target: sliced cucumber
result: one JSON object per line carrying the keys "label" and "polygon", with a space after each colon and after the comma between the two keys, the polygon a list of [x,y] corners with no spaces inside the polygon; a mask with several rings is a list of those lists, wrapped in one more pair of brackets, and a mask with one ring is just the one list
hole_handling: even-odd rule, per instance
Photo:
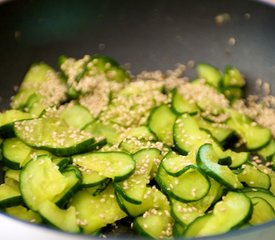
{"label": "sliced cucumber", "polygon": [[7,137],[13,136],[14,134],[14,123],[17,121],[29,119],[31,119],[34,117],[29,113],[23,112],[19,110],[8,110],[0,114],[0,136]]}
{"label": "sliced cucumber", "polygon": [[258,197],[263,199],[267,201],[273,208],[275,211],[275,198],[273,194],[269,191],[263,189],[251,188],[246,188],[242,190],[244,194],[250,198],[251,199],[255,197]]}
{"label": "sliced cucumber", "polygon": [[17,170],[23,167],[26,162],[29,158],[29,156],[32,150],[32,148],[28,146],[23,142],[17,138],[9,138],[4,141],[2,146],[4,159],[6,166],[16,170]]}
{"label": "sliced cucumber", "polygon": [[193,165],[193,167],[184,172],[178,177],[174,177],[170,175],[166,172],[161,164],[159,168],[157,173],[156,180],[162,190],[170,196],[180,201],[188,202],[189,201],[196,201],[204,197],[208,192],[210,188],[210,184],[208,178],[203,174]]}
{"label": "sliced cucumber", "polygon": [[273,208],[267,201],[262,198],[258,197],[253,197],[255,198],[251,198],[251,199],[253,206],[253,212],[250,220],[249,221],[250,224],[255,225],[262,224],[266,222],[271,221],[274,219],[275,219],[275,212]]}
{"label": "sliced cucumber", "polygon": [[139,127],[131,128],[130,130],[126,132],[126,137],[132,137],[137,138],[143,140],[153,141],[157,140],[156,136],[153,134],[147,126],[141,126]]}
{"label": "sliced cucumber", "polygon": [[220,88],[222,77],[222,75],[218,69],[211,65],[203,63],[201,63],[197,65],[196,69],[199,77],[204,79],[208,84],[218,89]]}
{"label": "sliced cucumber", "polygon": [[111,184],[103,191],[95,196],[91,195],[88,191],[84,190],[77,192],[73,197],[69,205],[75,207],[76,211],[79,212],[78,216],[78,220],[82,229],[84,233],[92,233],[105,226],[109,224],[113,223],[127,216],[120,208],[116,200],[113,186]]}
{"label": "sliced cucumber", "polygon": [[244,95],[244,92],[242,88],[238,87],[223,87],[223,93],[226,98],[232,103],[237,100],[241,99]]}
{"label": "sliced cucumber", "polygon": [[182,225],[182,226],[186,226],[192,222],[197,218],[204,215],[205,213],[217,199],[219,199],[221,195],[222,187],[219,183],[212,179],[210,179],[211,186],[209,191],[206,196],[205,196],[201,199],[197,201],[186,203],[187,202],[176,201],[178,200],[172,198],[170,199],[172,207],[172,216],[174,217],[175,221]]}
{"label": "sliced cucumber", "polygon": [[160,209],[164,211],[169,212],[170,210],[170,204],[166,196],[159,190],[155,187],[146,187],[146,188],[141,204],[135,204],[128,201],[117,191],[116,190],[116,195],[118,203],[123,211],[125,211],[128,215],[132,217],[136,217],[141,215],[145,213],[147,211],[151,209]]}
{"label": "sliced cucumber", "polygon": [[12,179],[6,179],[5,182],[0,185],[0,209],[1,209],[9,207],[16,206],[22,203],[22,197],[18,187],[18,183]]}
{"label": "sliced cucumber", "polygon": [[144,196],[147,184],[150,182],[150,173],[153,166],[155,159],[160,159],[160,150],[152,148],[151,149],[143,149],[137,152],[132,156],[136,164],[135,171],[130,177],[125,180],[121,182],[117,182],[115,185],[116,190],[120,192],[127,201],[137,204],[141,204]]}
{"label": "sliced cucumber", "polygon": [[5,174],[5,179],[7,178],[12,179],[17,182],[19,182],[19,178],[21,171],[19,170],[10,169],[6,169]]}
{"label": "sliced cucumber", "polygon": [[38,119],[26,120],[16,123],[15,130],[16,136],[28,145],[37,148],[49,151],[58,156],[67,156],[79,153],[85,151],[89,150],[95,142],[95,138],[88,133],[68,126],[62,119],[54,118],[40,118]]}
{"label": "sliced cucumber", "polygon": [[190,153],[186,156],[179,155],[173,152],[169,152],[164,158],[162,161],[162,166],[169,175],[171,175],[175,177],[179,176],[190,168],[193,168],[195,163],[196,163],[196,154],[193,150],[193,152],[188,152]]}
{"label": "sliced cucumber", "polygon": [[154,132],[158,139],[168,145],[171,146],[173,145],[173,126],[176,119],[176,116],[170,108],[166,105],[161,105],[153,110],[150,115],[148,125],[152,132]]}
{"label": "sliced cucumber", "polygon": [[88,188],[92,187],[97,186],[107,181],[109,179],[101,175],[97,172],[89,169],[82,168],[80,167],[82,177],[82,181],[81,186],[83,188]]}
{"label": "sliced cucumber", "polygon": [[247,163],[247,164],[242,165],[242,170],[238,175],[238,179],[242,182],[246,184],[247,186],[252,187],[267,189],[267,190],[270,188],[271,184],[271,180],[268,174],[266,174],[258,169],[257,167],[252,165],[252,164]]}
{"label": "sliced cucumber", "polygon": [[117,62],[113,59],[107,56],[97,54],[92,56],[91,60],[93,64],[92,65],[93,68],[96,69],[97,74],[100,74],[100,72],[104,72],[105,73],[108,80],[119,82],[128,82],[131,78],[127,72],[121,67],[120,67],[118,62]]}
{"label": "sliced cucumber", "polygon": [[22,220],[37,224],[42,223],[42,221],[41,216],[37,213],[24,207],[21,205],[17,206],[11,207],[5,209],[5,213],[6,213],[11,216],[15,217]]}
{"label": "sliced cucumber", "polygon": [[273,139],[271,139],[271,140],[267,145],[262,148],[261,148],[258,150],[257,151],[258,154],[267,160],[270,160],[275,153],[275,140]]}
{"label": "sliced cucumber", "polygon": [[231,66],[227,66],[224,71],[224,76],[223,74],[222,82],[223,86],[228,87],[233,87],[231,86],[238,87],[243,87],[245,84],[245,80],[243,76],[240,71],[236,68]]}
{"label": "sliced cucumber", "polygon": [[185,113],[194,114],[198,112],[199,110],[196,104],[191,102],[184,98],[184,96],[180,94],[178,90],[175,88],[172,92],[172,108],[177,114],[181,114]]}
{"label": "sliced cucumber", "polygon": [[75,175],[71,178],[71,172],[68,177],[67,177],[58,170],[58,166],[51,161],[51,157],[47,155],[42,155],[32,160],[27,163],[22,170],[20,176],[20,190],[25,203],[31,209],[35,211],[38,210],[40,204],[46,200],[54,202],[59,202],[60,205],[64,203],[64,198],[70,194],[72,189],[76,186]]}
{"label": "sliced cucumber", "polygon": [[243,186],[238,179],[237,175],[236,175],[226,166],[218,164],[219,158],[211,144],[203,144],[199,149],[197,156],[197,163],[200,169],[207,174],[230,189],[238,189],[243,188]]}
{"label": "sliced cucumber", "polygon": [[239,226],[244,222],[251,217],[252,211],[252,205],[250,200],[244,194],[240,193],[233,192],[229,192],[223,199],[223,200],[217,203],[213,208],[213,212],[199,218],[190,224],[186,231],[185,230],[184,236],[189,237],[197,237],[213,235],[224,233],[237,226]]}
{"label": "sliced cucumber", "polygon": [[79,104],[69,104],[66,106],[62,106],[62,108],[63,108],[59,114],[61,119],[65,120],[65,122],[70,126],[79,129],[81,129],[87,125],[88,123],[93,121],[94,119],[92,115],[88,109]]}
{"label": "sliced cucumber", "polygon": [[17,94],[14,97],[11,104],[12,108],[24,110],[38,116],[48,107],[55,105],[57,105],[66,100],[66,94],[67,88],[65,84],[59,77],[57,73],[48,65],[43,63],[38,63],[40,64],[33,65],[26,74]]}
{"label": "sliced cucumber", "polygon": [[231,117],[230,118],[227,122],[228,125],[237,132],[237,133],[242,139],[246,144],[247,148],[250,150],[256,150],[262,148],[267,145],[270,141],[272,136],[270,130],[266,128],[261,127],[255,123],[255,124],[246,116],[233,110],[229,111]]}
{"label": "sliced cucumber", "polygon": [[88,132],[98,137],[102,137],[106,138],[108,143],[113,144],[120,142],[120,136],[114,128],[110,125],[104,124],[99,121],[96,120],[86,125],[83,129],[83,130]]}
{"label": "sliced cucumber", "polygon": [[223,124],[217,124],[207,121],[202,118],[198,118],[196,119],[200,129],[205,130],[210,133],[212,137],[218,141],[221,145],[223,145],[232,137],[234,133],[232,129],[230,129],[227,125]]}
{"label": "sliced cucumber", "polygon": [[73,162],[78,165],[87,169],[89,169],[97,172],[101,175],[105,177],[114,179],[115,181],[119,181],[125,179],[133,173],[135,169],[135,162],[132,157],[128,154],[121,152],[94,152],[78,155],[73,156]]}
{"label": "sliced cucumber", "polygon": [[98,55],[86,56],[79,60],[65,57],[60,58],[60,74],[45,64],[41,63],[31,67],[12,102],[12,110],[8,110],[0,114],[0,160],[3,166],[2,178],[5,182],[0,185],[0,207],[2,211],[27,221],[38,223],[57,228],[63,231],[93,235],[118,234],[112,230],[118,227],[119,237],[124,232],[135,231],[140,235],[157,239],[165,239],[208,236],[225,233],[234,228],[241,228],[266,222],[275,218],[275,172],[275,142],[269,129],[261,126],[237,109],[234,101],[243,97],[245,80],[239,70],[233,67],[227,67],[223,73],[210,64],[197,64],[198,79],[190,83],[180,76],[183,70],[181,66],[175,71],[164,74],[160,72],[142,72],[134,81],[130,82],[130,75],[113,60],[107,57]]}
{"label": "sliced cucumber", "polygon": [[205,132],[205,131],[200,130],[197,121],[191,116],[187,114],[183,114],[183,115],[177,117],[177,118],[174,125],[174,139],[175,145],[178,151],[181,153],[185,154],[191,151],[191,150],[198,149],[198,147],[205,143],[210,143],[214,142],[210,135]]}
{"label": "sliced cucumber", "polygon": [[75,193],[76,192],[78,191],[81,185],[82,180],[82,176],[80,171],[75,166],[71,165],[70,165],[63,169],[62,170],[62,175],[65,177],[66,181],[66,185],[63,191],[54,198],[57,199],[53,202],[57,203],[55,204],[61,207],[64,207]]}
{"label": "sliced cucumber", "polygon": [[250,153],[248,152],[235,152],[230,149],[226,149],[228,150],[221,152],[223,153],[219,153],[220,160],[223,159],[230,158],[231,162],[229,165],[229,166],[231,169],[235,169],[241,166],[247,162],[248,162],[250,157]]}
{"label": "sliced cucumber", "polygon": [[38,210],[39,213],[42,217],[44,219],[52,225],[64,231],[71,232],[79,232],[80,230],[79,225],[78,227],[77,220],[76,211],[74,207],[70,207],[67,209],[61,209],[57,207],[54,203],[48,200],[45,200],[39,205]]}
{"label": "sliced cucumber", "polygon": [[135,231],[137,231],[140,235],[151,238],[156,239],[168,238],[172,236],[172,232],[173,220],[169,213],[167,215],[165,211],[153,209],[152,211],[148,210],[143,216],[137,217],[134,221],[133,227]]}

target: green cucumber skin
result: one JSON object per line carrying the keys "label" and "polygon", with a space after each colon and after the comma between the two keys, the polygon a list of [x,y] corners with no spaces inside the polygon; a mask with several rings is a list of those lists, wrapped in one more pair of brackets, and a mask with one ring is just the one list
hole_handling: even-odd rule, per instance
{"label": "green cucumber skin", "polygon": [[[160,164],[160,167],[158,168],[158,172],[155,178],[156,181],[164,193],[169,196],[179,201],[186,202],[191,202],[199,200],[203,198],[204,196],[195,200],[192,200],[184,199],[177,195],[172,192],[173,191],[167,190],[167,189],[166,185],[163,182],[159,176],[159,172],[161,168],[163,168]],[[208,189],[205,195],[207,195],[208,192],[210,188],[210,182],[208,176],[198,168],[196,168],[206,179],[208,182]],[[165,169],[162,170],[166,172]]]}
{"label": "green cucumber skin", "polygon": [[228,188],[232,190],[236,190],[235,187],[226,181],[221,177],[213,171],[206,166],[205,165],[202,160],[200,154],[201,149],[205,147],[210,146],[210,144],[203,144],[198,151],[196,159],[198,165],[201,170],[207,175],[213,178],[219,182],[221,183]]}
{"label": "green cucumber skin", "polygon": [[0,137],[5,138],[10,138],[15,136],[14,129],[14,125],[13,123],[10,123],[6,124],[0,127]]}
{"label": "green cucumber skin", "polygon": [[[94,138],[90,138],[76,145],[68,147],[69,148],[56,148],[45,146],[38,147],[32,146],[30,146],[36,149],[45,150],[52,153],[53,154],[60,157],[68,157],[77,154],[92,150],[93,149],[95,149],[95,142]],[[102,144],[105,145],[105,144],[106,143]]]}
{"label": "green cucumber skin", "polygon": [[123,203],[122,197],[123,198],[124,198],[117,190],[115,187],[115,194],[117,202],[122,211],[124,211],[128,216],[132,216],[131,215]]}
{"label": "green cucumber skin", "polygon": [[[231,226],[230,227],[229,231],[235,229],[237,229],[242,226],[251,218],[253,209],[251,201],[246,195],[242,193],[238,193],[238,194],[242,194],[244,198],[243,200],[245,200],[249,205],[246,213],[240,221]],[[187,228],[184,232],[184,236],[190,237],[190,235],[188,235],[189,228],[193,227],[197,222],[204,221],[204,219],[210,218],[213,217],[215,218],[217,216],[212,213],[208,213],[204,215],[200,217],[199,217],[192,222]],[[222,232],[218,232],[217,234],[222,234]],[[207,235],[203,235],[206,236],[210,236],[208,233]],[[216,234],[211,234],[211,235],[215,235]],[[214,207],[215,208],[216,204]],[[226,219],[226,214],[225,217]],[[226,232],[228,232],[227,230]]]}
{"label": "green cucumber skin", "polygon": [[10,207],[17,206],[23,204],[23,200],[22,196],[16,196],[14,197],[10,197],[12,198],[5,199],[1,201],[0,202],[0,209],[2,209]]}
{"label": "green cucumber skin", "polygon": [[128,196],[124,191],[121,186],[121,185],[114,183],[114,187],[117,192],[127,201],[134,204],[141,204],[141,201],[136,200]]}
{"label": "green cucumber skin", "polygon": [[9,168],[16,170],[20,170],[21,169],[20,164],[21,163],[18,163],[11,161],[8,159],[4,157],[3,156],[2,162],[3,160],[4,165]]}
{"label": "green cucumber skin", "polygon": [[136,219],[135,219],[133,223],[133,230],[137,232],[140,236],[151,239],[155,239],[145,231],[144,232],[144,228],[142,228]]}
{"label": "green cucumber skin", "polygon": [[63,197],[56,202],[56,205],[62,208],[62,207],[66,207],[65,206],[74,194],[75,193],[79,190],[82,182],[82,178],[81,173],[77,168],[73,166],[70,166],[68,167],[62,171],[62,173],[66,172],[73,171],[75,175],[78,180],[72,188],[67,192],[63,195]]}

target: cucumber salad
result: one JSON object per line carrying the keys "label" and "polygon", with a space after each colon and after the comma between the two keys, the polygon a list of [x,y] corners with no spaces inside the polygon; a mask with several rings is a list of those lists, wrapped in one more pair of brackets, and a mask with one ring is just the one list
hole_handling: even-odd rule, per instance
{"label": "cucumber salad", "polygon": [[26,74],[17,92],[11,99],[10,108],[0,113],[0,161],[3,171],[3,178],[0,187],[0,211],[19,219],[69,232],[104,237],[121,235],[142,236],[157,239],[188,238],[222,234],[235,229],[249,228],[275,219],[275,122],[263,117],[266,109],[275,102],[271,96],[260,98],[252,97],[244,99],[245,79],[237,68],[229,66],[222,70],[202,62],[196,65],[197,78],[191,80],[185,76],[185,65],[178,65],[175,70],[146,72],[133,76],[114,60],[102,55],[88,55],[79,60],[62,56],[58,59],[58,71],[44,63],[33,64]]}

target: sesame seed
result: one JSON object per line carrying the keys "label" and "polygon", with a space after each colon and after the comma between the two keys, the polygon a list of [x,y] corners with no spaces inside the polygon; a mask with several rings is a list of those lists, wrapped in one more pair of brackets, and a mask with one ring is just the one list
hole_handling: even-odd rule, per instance
{"label": "sesame seed", "polygon": [[235,46],[236,44],[236,39],[234,37],[230,37],[228,40],[228,44],[231,46]]}

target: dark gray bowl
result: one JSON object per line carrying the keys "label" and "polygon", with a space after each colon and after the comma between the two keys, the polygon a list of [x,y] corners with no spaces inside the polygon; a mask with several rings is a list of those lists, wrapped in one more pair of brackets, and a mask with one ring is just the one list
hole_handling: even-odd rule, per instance
{"label": "dark gray bowl", "polygon": [[[169,69],[174,67],[176,63],[185,63],[190,60],[207,62],[222,68],[228,64],[238,67],[246,76],[248,80],[248,93],[254,92],[255,88],[254,82],[258,77],[271,84],[275,91],[275,53],[275,9],[272,5],[265,4],[258,1],[236,0],[135,0],[111,0],[71,1],[67,0],[49,1],[19,0],[21,1],[9,1],[0,5],[0,93],[1,99],[0,110],[8,107],[10,97],[14,94],[14,86],[19,84],[28,68],[33,62],[44,61],[56,67],[57,57],[62,54],[74,57],[81,57],[85,54],[99,53],[112,56],[121,63],[131,63],[133,74],[143,70]],[[1,238],[8,240],[22,237],[32,239],[82,239],[87,237],[69,234],[21,222],[0,213]],[[240,239],[245,240],[274,239],[275,231],[275,221],[263,225],[246,229],[234,231],[210,239]],[[232,19],[222,26],[218,26],[215,21],[215,16],[222,13],[229,13]],[[234,38],[237,43],[233,46],[228,43],[229,38]]]}

